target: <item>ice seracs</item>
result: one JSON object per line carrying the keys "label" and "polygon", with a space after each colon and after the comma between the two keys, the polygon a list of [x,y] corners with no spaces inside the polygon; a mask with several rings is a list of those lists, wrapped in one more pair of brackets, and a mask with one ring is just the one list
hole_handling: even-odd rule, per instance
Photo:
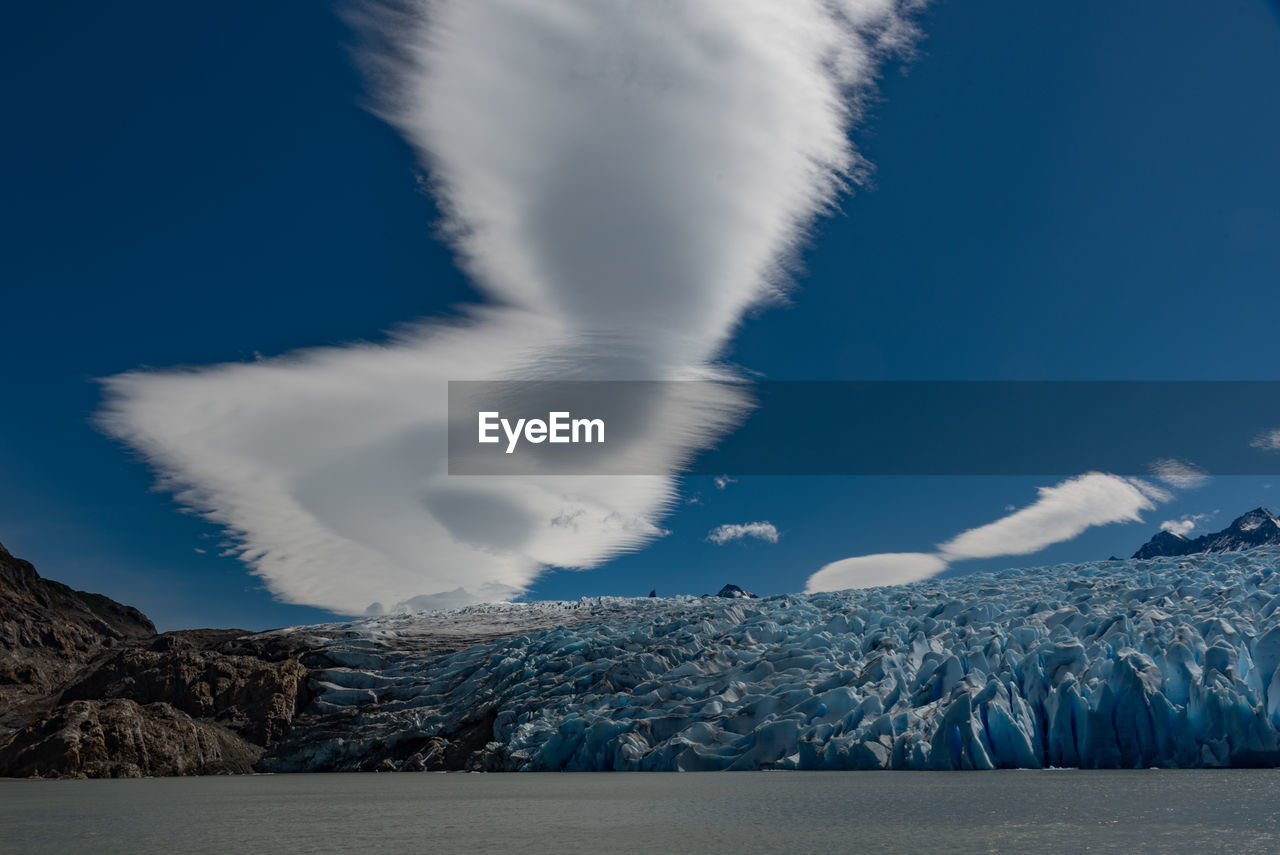
{"label": "ice seracs", "polygon": [[319,645],[314,727],[303,726],[265,761],[269,770],[427,768],[422,759],[453,756],[452,767],[494,770],[631,770],[1112,768],[1280,765],[1280,549],[1269,547],[1244,552],[1011,570],[889,588],[766,598],[591,599],[578,602],[477,607],[442,614],[375,618],[311,629]]}

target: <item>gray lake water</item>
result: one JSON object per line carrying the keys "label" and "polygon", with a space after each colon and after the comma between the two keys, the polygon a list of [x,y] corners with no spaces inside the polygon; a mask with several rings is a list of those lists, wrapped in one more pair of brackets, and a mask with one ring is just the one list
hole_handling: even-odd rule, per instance
{"label": "gray lake water", "polygon": [[429,851],[550,853],[579,852],[749,853],[760,852],[914,853],[1143,852],[1280,853],[1280,770],[1201,771],[912,773],[494,774],[368,774],[261,776],[91,781],[0,781],[0,852],[31,853],[102,852],[349,852],[402,854]]}

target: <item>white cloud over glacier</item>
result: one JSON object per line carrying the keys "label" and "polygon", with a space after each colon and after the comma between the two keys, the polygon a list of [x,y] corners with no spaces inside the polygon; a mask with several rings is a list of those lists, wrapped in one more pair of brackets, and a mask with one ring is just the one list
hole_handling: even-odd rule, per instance
{"label": "white cloud over glacier", "polygon": [[812,592],[902,584],[929,578],[946,570],[953,561],[1033,554],[1051,545],[1073,539],[1091,527],[1128,522],[1142,522],[1141,512],[1156,509],[1157,505],[1174,498],[1169,492],[1142,479],[1092,471],[1037,490],[1037,500],[986,525],[969,529],[941,544],[934,553],[892,553],[850,557],[829,563],[808,578],[805,591]]}
{"label": "white cloud over glacier", "polygon": [[943,572],[948,566],[947,561],[935,554],[925,553],[887,553],[851,557],[827,564],[808,579],[806,589],[809,593],[902,584],[924,580]]}
{"label": "white cloud over glacier", "polygon": [[939,552],[949,560],[1032,554],[1054,544],[1075,538],[1091,527],[1120,522],[1141,522],[1140,511],[1156,509],[1155,500],[1167,501],[1171,497],[1146,482],[1104,473],[1088,473],[1052,486],[1039,488],[1036,502],[992,523],[969,530],[940,545]]}
{"label": "white cloud over glacier", "polygon": [[[859,165],[847,135],[880,58],[907,43],[912,33],[899,0],[683,0],[677,4],[609,0],[425,0],[353,15],[370,39],[363,58],[378,85],[377,110],[413,144],[426,169],[460,262],[489,302],[459,322],[420,322],[379,343],[315,349],[252,363],[166,371],[137,371],[106,379],[102,427],[142,453],[179,501],[227,528],[241,557],[282,600],[357,614],[376,604],[452,605],[519,595],[545,566],[586,568],[662,535],[660,520],[675,496],[668,476],[451,477],[445,473],[446,386],[450,379],[716,379],[714,361],[747,309],[778,294],[809,221],[827,209]],[[700,426],[732,409],[732,394],[698,404],[664,402],[676,423],[644,446],[656,473],[707,439]]]}

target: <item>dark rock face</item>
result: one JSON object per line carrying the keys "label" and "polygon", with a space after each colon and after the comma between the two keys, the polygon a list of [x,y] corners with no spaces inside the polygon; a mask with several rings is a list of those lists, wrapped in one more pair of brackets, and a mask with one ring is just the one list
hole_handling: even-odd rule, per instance
{"label": "dark rock face", "polygon": [[726,584],[715,596],[722,598],[758,598],[754,593],[748,592],[733,584]]}
{"label": "dark rock face", "polygon": [[1138,550],[1132,557],[1136,559],[1144,559],[1157,557],[1176,556],[1190,554],[1196,551],[1195,541],[1178,534],[1162,530],[1152,537],[1150,541]]}
{"label": "dark rock face", "polygon": [[1231,525],[1221,531],[1192,539],[1166,531],[1159,532],[1132,556],[1136,559],[1178,556],[1201,553],[1234,552],[1266,545],[1280,544],[1280,520],[1266,508],[1257,508],[1234,520]]}
{"label": "dark rock face", "polygon": [[295,717],[310,701],[307,669],[301,661],[308,648],[303,639],[287,634],[250,634],[237,630],[196,630],[157,635],[153,624],[140,612],[101,595],[82,592],[40,577],[30,563],[15,558],[0,546],[0,776],[105,777],[250,772],[265,750],[287,734]]}
{"label": "dark rock face", "polygon": [[222,727],[195,719],[165,703],[138,704],[130,700],[76,700],[59,706],[51,717],[31,724],[0,750],[0,768],[7,777],[127,777],[249,773],[263,750]]}
{"label": "dark rock face", "polygon": [[41,578],[29,562],[16,558],[0,545],[0,744],[44,706],[47,696],[80,673],[97,655],[110,648],[154,637],[155,626],[137,609],[120,604],[102,595],[76,591],[60,583]]}
{"label": "dark rock face", "polygon": [[215,722],[232,730],[256,745],[269,746],[284,734],[307,697],[305,686],[307,670],[293,658],[273,663],[251,655],[232,655],[196,647],[192,642],[163,635],[148,649],[133,648],[117,651],[98,668],[63,692],[62,700],[127,699],[143,704],[163,702],[190,716]]}

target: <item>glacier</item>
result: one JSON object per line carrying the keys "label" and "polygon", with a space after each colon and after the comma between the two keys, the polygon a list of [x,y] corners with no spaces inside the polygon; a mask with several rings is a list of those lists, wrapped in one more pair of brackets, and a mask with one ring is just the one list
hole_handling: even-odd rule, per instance
{"label": "glacier", "polygon": [[439,613],[389,616],[286,630],[308,636],[315,697],[293,736],[273,748],[262,765],[268,771],[469,769],[485,771],[689,771],[779,769],[848,770],[977,770],[1007,768],[1172,768],[1280,765],[1280,547],[1242,552],[1102,562],[1000,571],[877,589],[759,598],[594,598],[573,602],[487,605]]}

